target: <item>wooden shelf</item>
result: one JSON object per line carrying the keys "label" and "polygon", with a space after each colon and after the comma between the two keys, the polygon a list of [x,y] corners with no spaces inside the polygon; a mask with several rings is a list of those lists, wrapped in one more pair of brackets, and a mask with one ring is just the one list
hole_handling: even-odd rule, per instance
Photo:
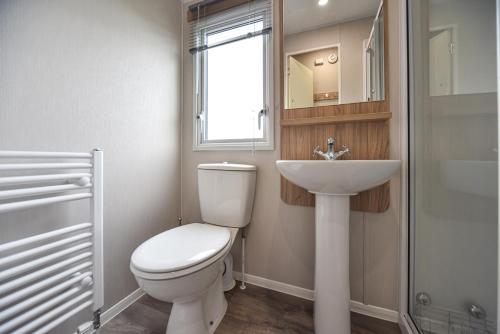
{"label": "wooden shelf", "polygon": [[392,112],[382,112],[378,113],[353,114],[319,117],[304,118],[290,119],[281,119],[281,127],[301,126],[318,125],[331,124],[346,123],[369,122],[375,122],[389,120],[392,116]]}

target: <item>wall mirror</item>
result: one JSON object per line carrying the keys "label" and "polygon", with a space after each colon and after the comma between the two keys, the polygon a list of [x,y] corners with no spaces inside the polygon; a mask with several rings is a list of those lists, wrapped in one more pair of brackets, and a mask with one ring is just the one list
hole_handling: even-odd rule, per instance
{"label": "wall mirror", "polygon": [[283,5],[284,102],[286,109],[303,108],[371,101],[384,100],[384,19],[383,0],[284,0]]}

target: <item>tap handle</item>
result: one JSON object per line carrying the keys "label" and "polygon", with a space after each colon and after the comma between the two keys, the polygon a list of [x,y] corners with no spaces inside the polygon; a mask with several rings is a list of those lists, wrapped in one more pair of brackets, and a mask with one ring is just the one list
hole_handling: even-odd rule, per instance
{"label": "tap handle", "polygon": [[313,155],[311,156],[316,157],[317,154],[318,156],[320,146],[319,145],[315,147],[313,151]]}
{"label": "tap handle", "polygon": [[345,153],[346,154],[350,155],[351,154],[351,150],[345,145],[344,146],[343,144],[342,149]]}

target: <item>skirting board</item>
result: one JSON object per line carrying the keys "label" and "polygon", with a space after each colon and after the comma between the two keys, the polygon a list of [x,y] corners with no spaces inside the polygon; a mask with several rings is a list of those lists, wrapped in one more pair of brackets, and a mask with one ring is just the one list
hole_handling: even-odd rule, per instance
{"label": "skirting board", "polygon": [[[307,289],[284,283],[249,274],[245,274],[245,278],[247,283],[301,298],[313,301],[314,299],[314,290]],[[351,311],[357,313],[376,318],[396,323],[400,321],[398,312],[370,305],[366,305],[360,302],[355,301],[351,301]],[[137,289],[101,314],[101,325],[104,325],[140,298],[145,294],[141,289]],[[233,272],[234,279],[241,280],[242,276],[241,272]]]}
{"label": "skirting board", "polygon": [[[314,290],[307,289],[284,283],[253,275],[247,274],[245,276],[247,283],[294,296],[308,300],[314,301]],[[360,302],[351,300],[350,305],[351,311],[357,313],[395,323],[399,323],[399,313],[396,311],[383,308],[371,305],[367,305]],[[233,272],[234,279],[241,280],[242,276],[241,272]]]}
{"label": "skirting board", "polygon": [[101,318],[101,326],[103,326],[112,319],[131,305],[145,294],[143,290],[139,288],[109,308],[109,309],[102,313]]}
{"label": "skirting board", "polygon": [[353,312],[380,319],[395,323],[399,323],[399,313],[396,311],[375,306],[371,305],[367,305],[360,302],[351,300],[350,305],[351,311]]}
{"label": "skirting board", "polygon": [[[249,274],[245,274],[246,282],[257,286],[269,289],[275,291],[294,296],[304,299],[314,301],[314,291],[307,289],[284,283],[280,282]],[[233,271],[234,279],[241,281],[242,277],[242,273]]]}
{"label": "skirting board", "polygon": [[413,325],[411,322],[404,313],[401,313],[399,324],[402,334],[409,334],[418,333],[418,331]]}

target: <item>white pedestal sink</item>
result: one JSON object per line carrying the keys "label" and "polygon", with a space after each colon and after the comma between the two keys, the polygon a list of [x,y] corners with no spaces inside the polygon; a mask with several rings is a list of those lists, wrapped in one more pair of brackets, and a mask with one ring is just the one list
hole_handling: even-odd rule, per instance
{"label": "white pedestal sink", "polygon": [[316,207],[315,211],[316,235],[315,286],[314,316],[315,334],[350,334],[350,299],[349,266],[349,196],[382,184],[389,180],[400,168],[400,160],[338,160],[334,161],[316,160],[281,160],[276,162],[278,168],[282,175],[295,184],[306,189],[316,195]]}

